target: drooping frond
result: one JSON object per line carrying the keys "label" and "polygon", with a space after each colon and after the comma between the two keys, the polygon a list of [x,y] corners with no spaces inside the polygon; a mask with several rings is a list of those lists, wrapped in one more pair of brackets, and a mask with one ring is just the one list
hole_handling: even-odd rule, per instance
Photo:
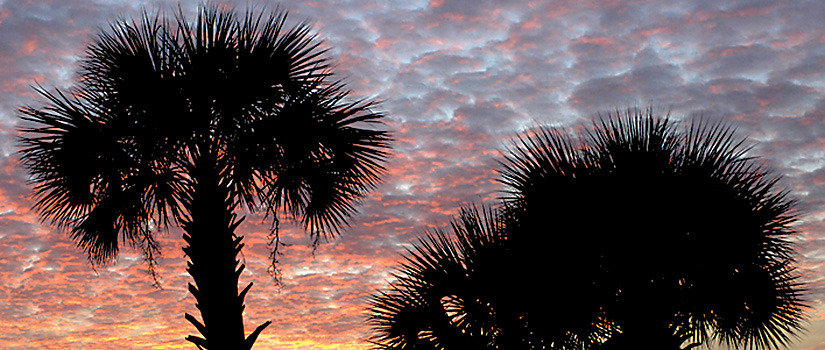
{"label": "drooping frond", "polygon": [[354,212],[353,204],[377,184],[379,177],[384,171],[383,161],[386,157],[390,139],[387,132],[370,126],[381,123],[382,114],[371,110],[373,103],[364,101],[344,102],[346,95],[341,84],[326,85],[318,82],[289,95],[287,100],[275,116],[261,121],[253,127],[259,131],[258,137],[242,141],[251,153],[240,155],[253,162],[263,154],[279,161],[269,163],[262,171],[263,201],[271,212],[284,209],[300,220],[312,235],[336,234],[341,226],[346,225],[348,217]]}
{"label": "drooping frond", "polygon": [[89,255],[93,262],[105,264],[117,255],[119,234],[129,243],[144,248],[149,256],[157,249],[149,225],[164,225],[170,208],[175,217],[179,190],[175,184],[178,175],[171,169],[162,165],[163,159],[149,159],[138,153],[124,131],[105,118],[105,110],[97,100],[70,98],[60,92],[52,93],[39,89],[40,94],[50,103],[43,109],[21,108],[23,119],[36,125],[23,130],[21,157],[23,163],[30,171],[37,201],[35,205],[44,220],[60,227],[71,229],[72,237]]}

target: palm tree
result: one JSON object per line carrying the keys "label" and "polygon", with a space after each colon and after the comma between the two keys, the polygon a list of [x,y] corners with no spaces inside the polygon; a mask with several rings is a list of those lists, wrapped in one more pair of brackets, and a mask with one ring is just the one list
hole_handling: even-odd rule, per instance
{"label": "palm tree", "polygon": [[504,201],[510,222],[507,227],[517,246],[523,241],[525,255],[542,253],[553,257],[547,261],[591,276],[591,282],[607,293],[600,306],[619,327],[619,332],[603,345],[608,349],[624,349],[641,346],[676,350],[712,340],[735,347],[762,348],[784,346],[800,327],[803,316],[802,288],[797,281],[790,238],[794,233],[794,202],[771,175],[747,154],[746,139],[737,138],[730,126],[699,121],[692,122],[683,130],[666,118],[656,118],[650,109],[606,116],[577,141],[567,135],[544,129],[522,139],[506,158],[501,181],[508,187]]}
{"label": "palm tree", "polygon": [[81,62],[80,81],[70,94],[37,89],[47,102],[43,108],[21,107],[22,118],[35,125],[23,130],[21,159],[30,172],[37,200],[35,206],[45,221],[70,231],[72,237],[95,264],[108,263],[117,256],[121,242],[142,248],[152,268],[158,249],[153,235],[169,225],[180,225],[184,231],[185,251],[189,259],[187,270],[195,282],[188,287],[195,299],[203,321],[185,314],[202,335],[186,337],[201,349],[249,349],[268,321],[246,336],[243,327],[243,301],[252,284],[238,292],[238,279],[245,266],[236,259],[244,243],[236,231],[243,218],[236,215],[240,207],[270,215],[276,227],[282,211],[301,223],[317,244],[320,238],[334,237],[355,211],[354,203],[379,182],[390,141],[387,132],[373,126],[380,124],[384,115],[372,111],[373,101],[346,102],[348,92],[342,82],[332,81],[325,53],[306,24],[286,28],[286,12],[248,12],[239,17],[234,11],[203,7],[192,24],[180,12],[174,20],[144,14],[140,21],[115,23],[90,46]]}
{"label": "palm tree", "polygon": [[461,208],[460,214],[451,224],[452,237],[442,230],[431,231],[416,242],[394,275],[396,279],[389,290],[371,295],[369,322],[375,334],[370,339],[377,349],[540,349],[552,348],[579,349],[594,346],[609,336],[614,328],[591,300],[598,298],[593,288],[547,288],[548,278],[570,277],[566,284],[582,285],[584,276],[576,276],[561,269],[548,271],[541,267],[541,258],[524,256],[513,245],[504,225],[508,220],[498,208]]}
{"label": "palm tree", "polygon": [[[803,317],[802,286],[797,282],[791,238],[796,217],[786,191],[754,159],[746,156],[746,140],[737,138],[729,126],[698,121],[683,129],[666,118],[656,118],[650,109],[606,116],[585,133],[573,136],[558,130],[540,128],[517,140],[502,163],[501,181],[506,187],[496,218],[502,247],[481,264],[479,259],[459,260],[465,276],[484,276],[485,283],[476,293],[490,295],[490,313],[494,315],[512,305],[518,305],[522,341],[521,345],[503,346],[494,340],[484,342],[490,348],[527,349],[542,347],[526,340],[539,333],[546,348],[626,349],[631,348],[688,349],[703,343],[718,342],[734,347],[763,348],[785,345],[800,328]],[[471,240],[457,233],[456,243],[442,243],[437,247],[433,242],[453,242],[442,234],[423,239],[399,271],[392,290],[372,297],[372,321],[379,347],[391,349],[413,348],[409,339],[419,339],[425,334],[406,331],[416,305],[429,305],[433,313],[443,314],[417,290],[440,290],[456,279],[436,278],[446,270],[443,256],[476,256],[474,246],[460,243]],[[432,325],[433,316],[425,316],[416,329],[451,328],[465,336],[464,323]],[[494,317],[488,330],[514,325]],[[470,247],[455,253],[444,253],[451,244]],[[425,348],[453,349],[442,342]]]}

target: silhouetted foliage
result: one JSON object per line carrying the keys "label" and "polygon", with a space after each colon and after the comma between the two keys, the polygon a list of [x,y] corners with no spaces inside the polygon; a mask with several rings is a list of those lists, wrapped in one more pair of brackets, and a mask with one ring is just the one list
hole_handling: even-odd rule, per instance
{"label": "silhouetted foliage", "polygon": [[[519,319],[525,320],[519,345],[503,345],[494,337],[506,333],[492,331],[492,341],[483,342],[487,348],[525,349],[542,348],[587,348],[610,349],[648,348],[681,349],[708,342],[720,342],[734,347],[761,348],[784,346],[801,327],[804,306],[801,297],[804,290],[797,281],[790,239],[796,217],[786,190],[779,189],[776,180],[747,155],[746,140],[735,136],[732,128],[723,124],[694,121],[682,129],[667,118],[656,118],[651,111],[630,110],[597,120],[588,132],[574,136],[555,129],[540,128],[517,140],[502,163],[501,182],[507,187],[498,214],[502,250],[494,264],[477,264],[475,260],[461,262],[463,278],[485,277],[476,294],[492,293],[496,295],[487,305],[521,303]],[[398,323],[407,313],[402,306],[423,304],[409,281],[418,285],[439,284],[430,270],[441,270],[445,260],[425,243],[433,240],[432,236],[418,243],[416,252],[401,269],[391,291],[372,298],[372,321],[379,347],[397,349],[407,348],[454,349],[437,340],[424,347],[407,347],[429,330],[447,328],[469,336],[462,325],[418,324],[425,333],[401,335],[406,327]],[[410,261],[430,261],[426,270]],[[488,329],[497,330],[501,323],[489,322]],[[446,236],[437,234],[439,241],[451,242]],[[491,307],[497,312],[509,308]],[[458,242],[469,240],[458,235]]]}
{"label": "silhouetted foliage", "polygon": [[214,349],[248,349],[269,321],[245,338],[242,317],[244,297],[252,283],[238,294],[238,278],[245,266],[238,267],[237,253],[244,247],[235,231],[243,219],[234,214],[238,206],[269,214],[276,226],[282,211],[302,224],[317,244],[319,237],[336,235],[355,211],[353,204],[379,181],[390,140],[387,133],[370,125],[380,125],[383,115],[372,111],[373,100],[346,101],[349,92],[341,82],[332,80],[327,57],[306,23],[286,28],[286,12],[237,13],[211,6],[201,8],[193,24],[180,13],[173,20],[144,14],[139,22],[119,21],[100,34],[81,61],[80,81],[68,94],[37,89],[47,101],[43,108],[21,107],[22,118],[34,125],[23,130],[21,157],[35,185],[36,206],[45,221],[70,230],[72,237],[96,265],[116,258],[121,241],[143,249],[152,268],[158,249],[153,234],[171,224],[184,228],[188,269],[196,284],[189,287],[203,316],[203,324],[187,313],[186,317],[204,336],[187,338],[199,347]]}
{"label": "silhouetted foliage", "polygon": [[370,323],[375,333],[371,340],[381,349],[536,349],[564,346],[577,349],[599,343],[609,334],[612,327],[598,310],[583,310],[590,301],[586,298],[593,297],[575,288],[568,288],[572,280],[548,284],[548,280],[559,275],[556,268],[541,265],[539,256],[524,256],[522,251],[515,249],[503,226],[506,221],[496,209],[479,209],[474,207],[463,209],[451,226],[453,238],[441,230],[435,230],[417,241],[407,258],[395,274],[396,280],[389,290],[370,297],[371,310]]}

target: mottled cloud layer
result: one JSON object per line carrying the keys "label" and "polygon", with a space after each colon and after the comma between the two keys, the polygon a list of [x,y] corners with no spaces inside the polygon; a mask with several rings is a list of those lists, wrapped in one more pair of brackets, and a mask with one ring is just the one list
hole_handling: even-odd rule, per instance
{"label": "mottled cloud layer", "polygon": [[[385,182],[365,201],[352,227],[336,240],[320,246],[314,255],[300,229],[285,229],[284,286],[276,289],[267,273],[267,224],[254,215],[240,229],[248,241],[244,257],[249,268],[242,278],[256,283],[247,299],[247,330],[268,319],[274,322],[258,342],[259,348],[304,349],[366,349],[365,297],[386,284],[405,247],[428,228],[443,226],[462,204],[492,201],[498,194],[495,169],[502,150],[513,136],[538,123],[572,128],[599,113],[620,108],[651,105],[678,118],[696,116],[726,120],[757,142],[752,154],[777,173],[800,201],[799,270],[810,288],[811,329],[792,349],[825,349],[825,28],[825,4],[820,1],[487,1],[333,0],[283,2],[293,21],[309,20],[336,59],[335,69],[357,96],[381,98],[397,141]],[[110,21],[139,15],[141,7],[174,12],[174,6],[161,1],[86,0],[82,1],[10,0],[0,2],[0,348],[137,349],[191,348],[182,338],[194,330],[183,319],[183,312],[194,312],[194,300],[186,292],[187,277],[179,230],[161,234],[160,289],[154,288],[138,251],[126,250],[115,264],[93,270],[66,234],[39,223],[31,208],[30,190],[16,154],[17,106],[39,103],[30,86],[68,87],[75,78],[76,60],[95,33]],[[193,12],[200,1],[182,1],[184,11]],[[258,2],[258,7],[276,8],[277,3]],[[246,0],[233,5],[245,10]]]}

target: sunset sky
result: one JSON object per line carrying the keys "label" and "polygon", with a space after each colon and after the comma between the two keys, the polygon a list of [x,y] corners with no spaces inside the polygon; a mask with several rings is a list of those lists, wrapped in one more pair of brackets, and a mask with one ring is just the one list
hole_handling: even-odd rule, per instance
{"label": "sunset sky", "polygon": [[[538,123],[571,128],[588,122],[598,113],[632,106],[649,106],[678,118],[700,115],[710,119],[725,119],[756,144],[750,155],[761,157],[761,164],[784,176],[780,184],[790,188],[802,214],[798,227],[799,272],[809,288],[810,320],[808,331],[790,348],[825,350],[825,1],[808,1],[630,1],[322,0],[281,2],[293,22],[308,20],[335,59],[335,74],[346,81],[354,97],[379,98],[396,141],[384,182],[363,202],[351,226],[337,240],[321,245],[313,255],[303,231],[290,226],[282,232],[288,245],[282,260],[283,288],[277,289],[268,273],[267,222],[252,214],[238,230],[246,237],[244,282],[256,282],[247,298],[246,331],[267,320],[274,321],[257,342],[256,349],[367,349],[366,297],[387,285],[392,270],[412,241],[431,228],[445,226],[461,204],[492,202],[503,188],[495,181],[497,162],[510,139]],[[16,155],[19,120],[16,110],[21,105],[42,105],[30,86],[67,88],[74,81],[77,61],[96,33],[110,21],[138,16],[142,8],[174,12],[176,2],[111,0],[0,0],[0,323],[0,349],[195,349],[183,337],[196,331],[182,316],[196,311],[193,298],[186,291],[187,276],[180,230],[159,233],[163,256],[159,259],[162,290],[154,287],[139,251],[125,248],[117,262],[94,270],[66,233],[40,223],[31,208],[31,187]],[[182,1],[182,10],[193,15],[200,1]],[[250,2],[241,0],[225,3],[244,11]],[[255,6],[275,9],[280,3],[258,1]]]}

